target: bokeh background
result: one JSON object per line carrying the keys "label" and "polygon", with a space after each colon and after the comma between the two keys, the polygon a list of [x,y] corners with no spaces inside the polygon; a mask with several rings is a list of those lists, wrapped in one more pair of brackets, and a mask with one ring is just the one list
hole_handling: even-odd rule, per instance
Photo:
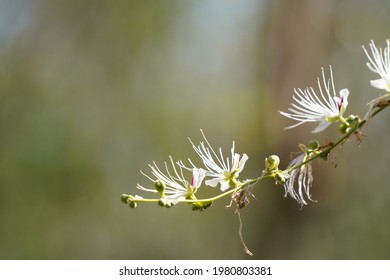
{"label": "bokeh background", "polygon": [[[390,158],[388,145],[390,112],[384,111],[364,128],[364,142],[359,146],[354,139],[333,153],[330,160],[314,162],[313,198],[319,201],[301,209],[293,199],[284,197],[284,189],[270,181],[264,181],[254,189],[255,198],[242,212],[244,238],[254,257],[244,254],[238,235],[238,221],[233,209],[226,209],[227,200],[217,202],[204,213],[192,212],[188,205],[179,205],[171,209],[161,208],[154,204],[144,204],[133,210],[119,201],[122,193],[141,194],[136,188],[137,182],[147,187],[151,184],[139,171],[149,172],[147,164],[154,160],[161,165],[171,155],[176,159],[196,158],[187,137],[198,143],[201,139],[201,127],[215,148],[222,147],[228,156],[233,139],[238,153],[247,153],[250,157],[240,178],[254,178],[264,167],[264,157],[278,153],[285,168],[298,145],[315,138],[324,143],[338,138],[337,125],[318,135],[309,133],[315,126],[307,125],[286,132],[282,128],[293,123],[277,113],[288,108],[294,87],[315,86],[322,67],[332,65],[337,89],[348,87],[351,93],[347,112],[364,116],[367,102],[382,93],[370,87],[369,80],[377,77],[366,68],[366,58],[361,46],[373,40],[384,48],[390,25],[390,2],[383,0],[310,0],[178,1],[140,0],[136,1],[0,0],[0,259],[390,259],[390,187],[388,182]],[[205,195],[216,194],[219,190],[208,190]]]}

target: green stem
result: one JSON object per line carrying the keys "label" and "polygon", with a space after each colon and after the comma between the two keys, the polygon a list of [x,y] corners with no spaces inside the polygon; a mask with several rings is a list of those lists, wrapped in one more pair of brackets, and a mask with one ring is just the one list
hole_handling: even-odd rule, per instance
{"label": "green stem", "polygon": [[[366,118],[357,122],[354,126],[350,126],[348,131],[338,140],[319,152],[318,152],[311,156],[306,160],[285,170],[280,171],[284,173],[289,173],[294,170],[300,167],[309,163],[319,157],[325,158],[332,150],[346,141],[351,135],[355,133],[368,122],[367,121],[375,116],[379,113],[386,108],[390,106],[390,95],[386,95],[376,101],[375,99],[375,103],[371,102],[371,106],[369,112],[374,108],[376,108]],[[230,190],[213,197],[204,199],[186,199],[178,201],[180,203],[191,203],[189,204],[198,203],[211,203],[219,199],[233,194],[241,189],[255,184],[264,179],[272,178],[275,179],[274,174],[263,172],[258,178],[247,180],[243,182],[235,182],[236,187]],[[159,202],[161,199],[150,199],[138,198],[129,195],[128,200],[132,202]],[[345,124],[350,125],[344,118],[340,118],[340,121]]]}
{"label": "green stem", "polygon": [[[263,175],[255,179],[246,180],[245,182],[239,183],[238,183],[236,187],[230,190],[213,197],[204,199],[186,199],[178,201],[178,202],[183,203],[212,203],[212,202],[224,197],[230,195],[247,186],[249,186],[255,184],[261,180],[267,178],[272,178],[272,176],[271,175],[267,175],[263,176]],[[160,199],[153,199],[139,198],[133,197],[128,199],[131,201],[134,202],[159,202]]]}

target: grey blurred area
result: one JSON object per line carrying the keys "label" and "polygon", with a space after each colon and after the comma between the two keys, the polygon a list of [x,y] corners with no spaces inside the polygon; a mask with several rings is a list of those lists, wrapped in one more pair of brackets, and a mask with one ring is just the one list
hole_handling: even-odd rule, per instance
{"label": "grey blurred area", "polygon": [[[390,2],[383,0],[296,1],[278,0],[181,1],[177,0],[91,1],[1,0],[0,5],[0,259],[390,259],[390,189],[387,178],[390,161],[390,151],[386,148],[390,134],[388,123],[390,113],[385,110],[365,127],[363,141],[360,145],[353,138],[340,149],[336,149],[327,161],[316,161],[313,165],[314,174],[313,198],[318,201],[302,208],[292,199],[284,197],[283,187],[265,180],[255,187],[250,204],[241,211],[244,240],[254,256],[244,254],[238,233],[239,222],[227,199],[216,202],[204,212],[192,212],[190,205],[178,205],[168,210],[153,204],[140,204],[134,210],[120,202],[121,193],[142,194],[136,188],[137,183],[149,188],[151,182],[138,171],[149,172],[147,164],[154,161],[162,166],[169,158],[198,161],[187,137],[196,143],[202,140],[201,128],[215,149],[221,147],[227,156],[234,140],[238,154],[246,153],[250,156],[240,179],[257,177],[264,167],[264,158],[275,153],[281,158],[281,168],[286,167],[300,144],[316,138],[322,143],[336,140],[339,136],[336,125],[315,136],[309,132],[315,127],[308,124],[292,130],[282,130],[291,123],[277,112],[289,108],[294,88],[314,87],[322,68],[332,65],[337,89],[347,88],[351,91],[347,114],[365,115],[367,102],[381,94],[368,83],[376,76],[365,66],[367,60],[361,47],[374,39],[377,45],[384,47],[390,24]],[[220,190],[202,186],[198,197],[218,194]]]}

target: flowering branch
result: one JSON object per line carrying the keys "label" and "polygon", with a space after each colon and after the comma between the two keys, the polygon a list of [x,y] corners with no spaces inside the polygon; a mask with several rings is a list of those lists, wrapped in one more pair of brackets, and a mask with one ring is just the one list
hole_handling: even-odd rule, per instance
{"label": "flowering branch", "polygon": [[[150,176],[140,172],[153,182],[153,188],[146,188],[138,184],[138,189],[149,193],[158,194],[158,198],[146,198],[136,195],[123,194],[120,199],[134,209],[140,203],[152,202],[164,207],[170,208],[179,203],[190,204],[195,211],[204,211],[216,201],[226,197],[230,197],[230,204],[226,206],[236,205],[236,213],[240,220],[240,238],[246,252],[251,255],[242,238],[242,225],[240,217],[240,210],[249,204],[249,197],[253,196],[252,190],[257,183],[266,179],[272,179],[279,185],[283,185],[285,192],[285,197],[289,196],[296,200],[301,206],[307,205],[307,201],[313,201],[310,190],[313,184],[312,163],[315,159],[322,159],[326,160],[333,149],[344,144],[354,135],[360,145],[362,138],[361,129],[368,121],[390,105],[390,40],[386,40],[387,46],[384,50],[376,48],[374,41],[370,42],[371,55],[363,45],[362,47],[368,58],[367,67],[381,78],[370,82],[373,87],[386,91],[387,93],[370,101],[368,111],[363,119],[354,114],[344,117],[348,104],[349,90],[345,89],[340,90],[337,96],[332,70],[330,66],[330,79],[326,78],[324,69],[322,69],[322,79],[317,79],[318,87],[317,93],[313,88],[299,89],[294,89],[293,102],[287,112],[280,111],[281,115],[298,122],[285,129],[291,129],[306,123],[317,122],[317,127],[311,132],[319,133],[338,121],[341,137],[335,141],[321,146],[317,140],[311,141],[308,145],[298,144],[301,153],[290,162],[284,170],[279,168],[280,160],[276,154],[265,158],[265,166],[258,177],[241,181],[239,177],[249,157],[245,153],[241,155],[235,152],[235,142],[233,142],[229,157],[225,158],[222,149],[214,150],[201,129],[204,140],[197,146],[190,140],[192,147],[203,163],[203,167],[198,167],[188,158],[189,165],[185,165],[181,160],[176,162],[170,157],[170,164],[166,163],[163,172],[154,161],[150,166],[151,172]],[[204,179],[206,186],[215,187],[219,185],[221,193],[211,197],[198,199],[196,195],[201,187]],[[185,172],[191,172],[191,180],[186,180]]]}

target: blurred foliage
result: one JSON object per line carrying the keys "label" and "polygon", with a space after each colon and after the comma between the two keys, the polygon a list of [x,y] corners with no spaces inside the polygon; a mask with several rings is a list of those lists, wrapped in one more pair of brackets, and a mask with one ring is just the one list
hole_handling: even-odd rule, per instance
{"label": "blurred foliage", "polygon": [[[154,160],[160,164],[171,155],[177,160],[196,156],[186,138],[201,140],[200,127],[215,147],[221,146],[228,152],[232,141],[236,140],[236,151],[250,156],[241,178],[257,176],[263,168],[264,157],[277,153],[282,159],[281,167],[286,166],[298,143],[306,143],[314,136],[323,143],[337,136],[336,127],[320,135],[310,135],[312,127],[304,126],[292,131],[281,130],[290,123],[276,112],[288,107],[294,87],[314,86],[321,67],[332,64],[338,89],[348,87],[351,92],[348,113],[364,114],[367,102],[380,94],[368,85],[372,75],[366,67],[361,45],[374,38],[378,46],[384,46],[390,19],[390,4],[385,0],[279,1],[205,1],[152,0],[116,1],[48,1],[2,0],[0,7],[0,259],[233,259],[250,258],[243,252],[238,235],[238,221],[232,209],[226,209],[220,201],[203,213],[194,213],[182,204],[168,210],[152,205],[141,205],[136,209],[128,209],[119,201],[122,193],[137,194],[136,183],[150,183],[138,171]],[[260,259],[390,259],[390,223],[386,222],[390,203],[390,191],[387,180],[390,153],[386,146],[390,131],[387,121],[390,112],[384,112],[368,125],[365,138],[360,148],[352,141],[326,162],[315,163],[313,197],[319,201],[301,210],[294,200],[284,198],[284,190],[270,182],[256,187],[252,201],[241,213],[244,224],[244,237],[249,248]]]}

